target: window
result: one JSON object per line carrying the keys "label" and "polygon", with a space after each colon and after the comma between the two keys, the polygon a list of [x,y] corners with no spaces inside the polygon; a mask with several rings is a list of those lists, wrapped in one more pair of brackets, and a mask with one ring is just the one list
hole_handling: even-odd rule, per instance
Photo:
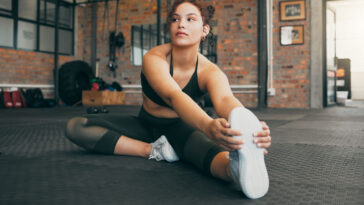
{"label": "window", "polygon": [[10,15],[12,10],[12,0],[0,0],[0,14],[6,14]]}
{"label": "window", "polygon": [[[55,52],[55,38],[56,16],[56,6],[57,0],[0,0],[0,46],[12,48],[46,52]],[[74,33],[74,7],[70,1],[60,0],[58,25],[59,39],[58,50],[60,54],[73,55]]]}
{"label": "window", "polygon": [[211,62],[217,63],[217,43],[217,36],[215,35],[210,35],[212,36],[208,36],[205,41],[201,41],[200,48],[200,53],[207,57]]}
{"label": "window", "polygon": [[23,18],[31,20],[36,21],[37,17],[37,0],[18,0],[18,14],[19,18]]}
{"label": "window", "polygon": [[39,50],[44,51],[53,52],[55,48],[54,49],[55,41],[55,31],[54,27],[44,26],[40,26],[40,35],[39,35],[41,40],[40,41],[40,45]]}
{"label": "window", "polygon": [[36,48],[36,32],[37,32],[36,28],[36,24],[30,23],[23,21],[19,21],[18,24],[17,40],[18,48],[28,49],[31,50],[35,50]]}
{"label": "window", "polygon": [[[136,25],[132,26],[131,36],[132,44],[131,57],[132,65],[138,66],[142,65],[142,58],[149,50],[157,45],[157,28],[156,23],[152,25],[140,25],[136,26]],[[217,35],[213,35],[208,37],[205,41],[201,41],[200,48],[200,52],[213,62],[217,64],[217,54],[216,50],[217,40]],[[169,33],[165,33],[164,31],[165,24],[161,26],[161,44],[170,42],[170,38]]]}
{"label": "window", "polygon": [[[142,65],[142,58],[149,50],[157,45],[157,25],[155,24],[149,24],[151,25],[146,25],[132,26],[132,53],[131,58],[132,64],[138,66]],[[170,40],[169,35],[164,33],[163,31],[164,25],[162,25],[161,28],[161,44],[165,43],[170,42]]]}
{"label": "window", "polygon": [[13,27],[14,23],[13,19],[9,18],[5,18],[0,16],[0,28],[10,28],[8,29],[0,29],[0,45],[6,46],[8,47],[12,47],[13,45]]}

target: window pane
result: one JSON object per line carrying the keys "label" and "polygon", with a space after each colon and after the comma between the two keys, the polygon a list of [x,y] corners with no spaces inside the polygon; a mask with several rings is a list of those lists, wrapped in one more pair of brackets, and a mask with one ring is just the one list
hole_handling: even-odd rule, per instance
{"label": "window pane", "polygon": [[35,50],[36,48],[36,24],[29,23],[27,22],[19,21],[18,23],[18,27],[17,46],[19,48],[30,49]]}
{"label": "window pane", "polygon": [[137,47],[135,47],[133,48],[134,54],[134,61],[133,65],[142,65],[142,62],[141,49]]}
{"label": "window pane", "polygon": [[55,43],[54,39],[55,35],[54,31],[55,29],[51,27],[44,26],[40,26],[40,38],[39,36],[40,42],[40,50],[43,51],[47,51],[54,52],[54,41]]}
{"label": "window pane", "polygon": [[46,12],[44,11],[46,11],[45,8],[45,3],[44,1],[46,0],[41,0],[40,3],[40,22],[45,23],[45,16]]}
{"label": "window pane", "polygon": [[2,46],[6,46],[13,47],[13,19],[0,17],[0,45]]}
{"label": "window pane", "polygon": [[18,10],[19,14],[18,13],[19,17],[34,20],[36,20],[37,16],[37,0],[18,0],[19,2],[19,6]]}
{"label": "window pane", "polygon": [[135,47],[139,47],[139,48],[141,47],[140,34],[140,28],[137,26],[132,26],[134,27],[133,32],[133,46]]}
{"label": "window pane", "polygon": [[55,20],[55,11],[56,7],[54,3],[47,2],[46,5],[46,19],[47,23],[52,24],[54,24]]}
{"label": "window pane", "polygon": [[141,52],[142,52],[141,48],[140,35],[140,27],[138,26],[133,26],[132,31],[133,40],[132,45],[133,45],[132,50],[133,53],[132,54],[133,58],[132,63],[133,61],[133,65],[141,65],[142,63],[142,57]]}
{"label": "window pane", "polygon": [[145,50],[149,50],[150,48],[150,38],[149,40],[150,36],[149,25],[146,25],[142,26],[143,31],[142,33],[143,37],[142,35],[143,49],[143,55],[145,54],[145,52],[144,54]]}
{"label": "window pane", "polygon": [[59,20],[59,24],[62,26],[66,27],[67,28],[72,28],[72,7],[60,6]]}
{"label": "window pane", "polygon": [[157,44],[157,29],[156,24],[152,24],[151,27],[151,48],[155,47]]}
{"label": "window pane", "polygon": [[1,9],[12,10],[12,1],[10,0],[0,0],[0,7]]}
{"label": "window pane", "polygon": [[68,54],[72,54],[72,33],[71,31],[61,30],[60,28],[59,33],[59,52],[61,53]]}

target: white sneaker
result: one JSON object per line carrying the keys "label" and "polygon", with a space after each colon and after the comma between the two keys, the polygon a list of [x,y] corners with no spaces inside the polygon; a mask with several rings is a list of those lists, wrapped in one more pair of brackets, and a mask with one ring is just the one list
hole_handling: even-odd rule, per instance
{"label": "white sneaker", "polygon": [[230,169],[234,181],[242,190],[246,196],[252,199],[256,199],[262,197],[267,193],[269,186],[269,179],[264,160],[264,149],[258,147],[253,141],[253,134],[262,130],[262,125],[255,115],[249,110],[240,106],[239,108],[234,108],[230,114],[229,121],[232,129],[240,131],[243,136],[235,136],[243,139],[244,143],[242,149],[231,151],[229,156],[230,160]]}
{"label": "white sneaker", "polygon": [[172,147],[169,143],[167,139],[163,134],[161,137],[151,144],[152,145],[152,149],[150,154],[149,159],[154,159],[157,161],[165,160],[168,162],[172,162],[180,160],[176,153]]}

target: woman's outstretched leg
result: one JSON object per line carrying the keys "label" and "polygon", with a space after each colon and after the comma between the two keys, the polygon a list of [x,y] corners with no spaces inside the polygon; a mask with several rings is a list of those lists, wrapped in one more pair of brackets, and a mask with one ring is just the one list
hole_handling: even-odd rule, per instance
{"label": "woman's outstretched leg", "polygon": [[211,174],[215,177],[222,179],[226,181],[232,181],[231,173],[230,172],[229,162],[228,155],[229,157],[229,152],[225,151],[217,154],[214,158],[211,163],[210,170]]}

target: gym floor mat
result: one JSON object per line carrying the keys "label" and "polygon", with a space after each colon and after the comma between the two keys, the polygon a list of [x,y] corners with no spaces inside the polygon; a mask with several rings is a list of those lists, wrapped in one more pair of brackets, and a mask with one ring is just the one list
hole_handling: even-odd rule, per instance
{"label": "gym floor mat", "polygon": [[[267,167],[270,178],[270,189],[266,196],[257,200],[251,200],[247,198],[231,184],[205,175],[191,166],[180,162],[173,163],[159,162],[135,157],[102,155],[87,152],[68,141],[64,136],[64,131],[67,120],[73,116],[78,116],[86,113],[86,107],[59,107],[43,109],[0,109],[0,180],[0,204],[165,204],[309,204],[364,204],[364,108],[356,107],[331,107],[321,110],[303,110],[253,109],[254,113],[267,122],[272,132],[272,145],[266,158]],[[108,107],[111,114],[137,114],[139,107],[134,106]]]}

